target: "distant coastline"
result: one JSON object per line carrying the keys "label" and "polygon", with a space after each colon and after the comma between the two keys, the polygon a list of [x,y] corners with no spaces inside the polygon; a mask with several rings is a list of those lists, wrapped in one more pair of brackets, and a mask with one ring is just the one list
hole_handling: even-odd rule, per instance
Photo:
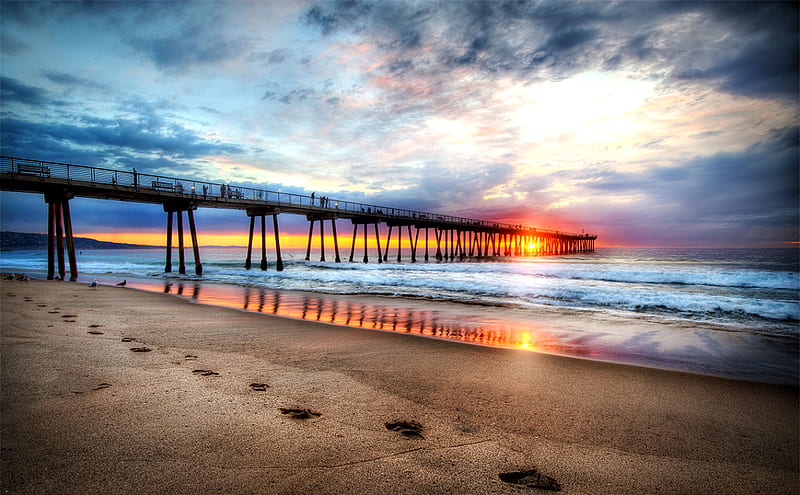
{"label": "distant coastline", "polygon": [[[2,231],[0,234],[0,250],[4,251],[21,250],[30,250],[47,249],[47,234]],[[103,241],[82,237],[74,237],[75,249],[80,250],[107,249],[144,249],[161,248],[161,246],[121,243]]]}

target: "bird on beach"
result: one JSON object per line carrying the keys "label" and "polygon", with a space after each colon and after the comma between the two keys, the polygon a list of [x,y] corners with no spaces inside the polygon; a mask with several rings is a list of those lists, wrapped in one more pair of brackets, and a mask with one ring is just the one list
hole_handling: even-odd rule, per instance
{"label": "bird on beach", "polygon": [[125,287],[126,283],[126,279],[121,282],[117,283],[116,285],[121,287]]}
{"label": "bird on beach", "polygon": [[98,284],[98,283],[96,279],[94,279],[89,285],[88,287],[91,288],[95,288]]}
{"label": "bird on beach", "polygon": [[17,275],[16,280],[20,281],[24,281],[26,282],[31,279],[26,275],[24,274],[19,274],[21,275]]}
{"label": "bird on beach", "polygon": [[9,281],[13,281],[15,277],[15,273],[14,275],[13,273],[9,275],[5,277],[4,276],[4,280]]}

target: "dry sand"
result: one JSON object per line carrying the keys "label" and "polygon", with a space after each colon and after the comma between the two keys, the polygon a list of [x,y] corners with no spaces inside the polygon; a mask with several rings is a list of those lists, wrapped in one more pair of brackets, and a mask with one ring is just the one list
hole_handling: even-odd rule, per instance
{"label": "dry sand", "polygon": [[[299,321],[192,303],[171,296],[106,286],[90,289],[83,284],[39,281],[2,283],[1,404],[2,493],[137,493],[235,494],[306,493],[547,493],[501,480],[499,473],[534,470],[557,481],[563,493],[798,493],[798,389],[441,341]],[[282,409],[311,410],[305,420],[282,413]],[[409,422],[401,431],[387,430],[386,423]],[[257,391],[250,384],[267,384]]]}

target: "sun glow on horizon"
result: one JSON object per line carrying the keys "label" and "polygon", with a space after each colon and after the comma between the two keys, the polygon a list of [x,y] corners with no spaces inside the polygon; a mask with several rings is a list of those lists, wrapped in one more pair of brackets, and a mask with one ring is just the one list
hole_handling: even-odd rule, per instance
{"label": "sun glow on horizon", "polygon": [[[151,246],[166,247],[166,234],[162,232],[77,232],[74,237],[90,238],[98,241]],[[247,249],[248,241],[248,234],[206,233],[201,232],[197,234],[199,247],[239,247]],[[371,257],[380,246],[381,252],[391,256],[397,253],[397,238],[395,234],[392,238],[387,251],[387,233],[382,231],[379,243],[371,231],[366,243]],[[308,234],[280,232],[280,248],[294,250],[308,248]],[[340,233],[337,237],[339,250],[343,257],[348,253],[353,244],[352,235]],[[331,231],[326,228],[324,243],[326,251],[334,248],[335,244]],[[312,253],[319,253],[320,245],[319,233],[315,230],[311,245]],[[363,255],[364,239],[360,231],[356,237],[355,250]],[[272,234],[269,230],[266,237],[266,248],[271,251],[275,249],[275,241]],[[411,243],[405,234],[400,241],[404,253],[410,249]],[[253,239],[253,250],[261,249],[261,234],[256,234]],[[426,244],[423,236],[417,240],[417,253],[424,252]],[[187,229],[184,233],[184,247],[191,247],[191,237]],[[432,234],[427,243],[428,249],[435,250],[437,246],[435,238]],[[172,241],[172,247],[178,247],[178,237],[174,233]]]}

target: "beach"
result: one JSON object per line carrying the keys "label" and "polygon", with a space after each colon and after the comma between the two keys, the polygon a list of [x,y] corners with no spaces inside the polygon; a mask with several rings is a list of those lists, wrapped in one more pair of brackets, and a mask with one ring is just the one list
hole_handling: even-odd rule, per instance
{"label": "beach", "polygon": [[2,493],[519,493],[538,484],[568,493],[799,493],[798,388],[466,344],[299,320],[193,303],[175,296],[102,285],[94,289],[78,283],[33,280],[1,283]]}

